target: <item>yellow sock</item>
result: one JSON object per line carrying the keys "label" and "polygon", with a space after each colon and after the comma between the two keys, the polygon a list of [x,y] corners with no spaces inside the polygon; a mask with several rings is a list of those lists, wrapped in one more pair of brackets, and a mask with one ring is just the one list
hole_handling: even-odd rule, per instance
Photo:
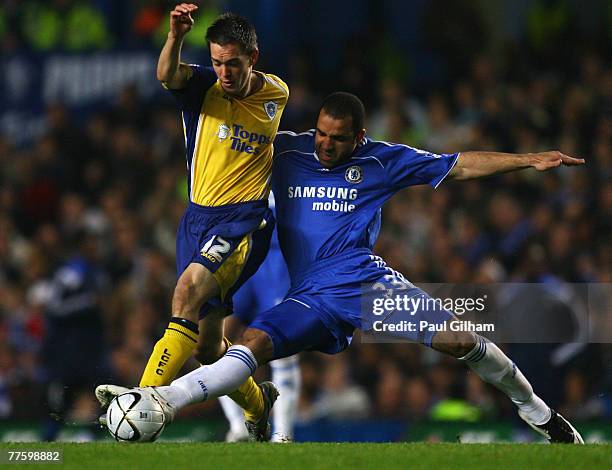
{"label": "yellow sock", "polygon": [[[264,402],[263,395],[259,386],[255,382],[251,375],[237,390],[227,395],[244,410],[245,419],[249,421],[257,421],[262,415],[264,411]],[[231,342],[226,338],[223,339],[229,349]]]}
{"label": "yellow sock", "polygon": [[196,324],[188,320],[176,317],[172,317],[164,335],[156,344],[143,373],[139,386],[143,387],[148,386],[157,386],[168,385],[175,377],[193,352],[197,343],[198,335],[198,329]]}
{"label": "yellow sock", "polygon": [[259,386],[255,383],[254,378],[250,377],[234,392],[227,395],[244,410],[245,419],[249,421],[257,421],[262,415],[264,411],[264,402],[263,395]]}

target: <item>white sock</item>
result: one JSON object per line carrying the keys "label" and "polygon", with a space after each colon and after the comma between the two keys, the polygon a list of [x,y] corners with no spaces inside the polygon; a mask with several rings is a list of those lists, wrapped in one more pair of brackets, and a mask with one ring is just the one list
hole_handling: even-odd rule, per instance
{"label": "white sock", "polygon": [[174,408],[179,409],[190,404],[196,403],[228,394],[238,389],[240,385],[246,381],[248,377],[254,373],[258,365],[252,352],[246,346],[239,345],[228,348],[226,354],[213,364],[203,366],[173,381],[170,386],[158,387],[159,392],[165,397]]}
{"label": "white sock", "polygon": [[477,344],[470,352],[460,359],[466,362],[471,369],[483,380],[493,385],[507,395],[519,409],[523,415],[535,424],[542,424],[548,421],[551,415],[550,409],[543,400],[534,393],[531,385],[522,373],[516,366],[498,347],[481,336],[477,336]]}
{"label": "white sock", "polygon": [[242,408],[238,405],[230,398],[227,396],[222,396],[218,398],[219,402],[228,421],[232,432],[239,435],[246,434],[245,419]]}
{"label": "white sock", "polygon": [[275,403],[272,415],[274,432],[272,437],[272,441],[283,440],[283,437],[293,439],[298,398],[301,384],[301,375],[297,355],[285,358],[276,360],[270,363],[272,374],[272,381],[276,384],[279,389],[280,395]]}

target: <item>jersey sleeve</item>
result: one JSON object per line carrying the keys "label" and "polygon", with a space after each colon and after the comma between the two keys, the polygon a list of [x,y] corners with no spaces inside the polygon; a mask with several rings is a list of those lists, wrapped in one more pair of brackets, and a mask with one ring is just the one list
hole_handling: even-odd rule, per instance
{"label": "jersey sleeve", "polygon": [[442,182],[456,164],[459,153],[447,154],[436,154],[399,144],[380,144],[388,146],[382,149],[382,159],[384,164],[387,184],[397,190],[405,187],[423,184],[428,184],[435,188]]}
{"label": "jersey sleeve", "polygon": [[166,88],[177,100],[180,104],[182,110],[188,113],[199,113],[207,90],[216,82],[217,77],[212,67],[204,67],[197,65],[189,65],[190,71],[190,76],[185,87],[180,89],[172,89]]}
{"label": "jersey sleeve", "polygon": [[274,85],[279,90],[280,94],[277,99],[281,102],[283,107],[285,106],[289,98],[289,88],[287,84],[281,79],[277,76],[272,74],[263,74],[265,80]]}

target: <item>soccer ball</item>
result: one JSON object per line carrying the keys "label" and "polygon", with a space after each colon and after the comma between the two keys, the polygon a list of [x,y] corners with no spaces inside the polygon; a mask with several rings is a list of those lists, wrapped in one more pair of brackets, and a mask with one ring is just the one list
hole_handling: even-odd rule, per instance
{"label": "soccer ball", "polygon": [[163,410],[158,400],[153,394],[141,391],[131,391],[114,397],[107,410],[107,428],[115,440],[125,442],[150,442],[156,440],[164,428],[166,423]]}

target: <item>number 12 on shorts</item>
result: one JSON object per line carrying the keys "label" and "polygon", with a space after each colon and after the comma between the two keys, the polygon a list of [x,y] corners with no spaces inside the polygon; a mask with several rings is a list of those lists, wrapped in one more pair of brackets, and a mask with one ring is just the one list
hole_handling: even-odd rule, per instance
{"label": "number 12 on shorts", "polygon": [[201,250],[200,254],[211,261],[220,263],[223,259],[223,255],[228,253],[231,247],[230,243],[221,237],[214,234],[204,245]]}

